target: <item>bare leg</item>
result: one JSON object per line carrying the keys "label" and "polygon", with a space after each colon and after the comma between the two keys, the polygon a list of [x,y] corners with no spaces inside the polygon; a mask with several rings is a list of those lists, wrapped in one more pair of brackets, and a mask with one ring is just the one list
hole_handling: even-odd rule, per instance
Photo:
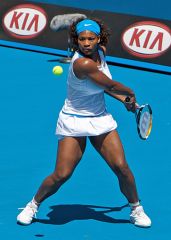
{"label": "bare leg", "polygon": [[90,137],[90,140],[93,145],[101,155],[106,161],[110,167],[117,176],[118,178],[121,191],[127,199],[130,204],[131,209],[130,218],[130,222],[137,226],[142,227],[149,227],[151,226],[151,222],[150,218],[146,215],[141,205],[139,205],[138,196],[135,182],[134,177],[125,159],[124,152],[119,136],[117,132],[118,131],[112,131],[112,132],[98,136],[94,137]]}
{"label": "bare leg", "polygon": [[134,177],[125,159],[124,151],[118,134],[116,130],[109,133],[98,136],[93,137],[89,137],[92,144],[95,148],[105,160],[115,174],[117,175],[119,182],[120,189],[121,191],[127,199],[129,203],[134,203],[139,201],[135,182]]}
{"label": "bare leg", "polygon": [[58,142],[58,148],[56,164],[54,172],[52,174],[45,178],[34,198],[37,203],[40,203],[47,198],[53,194],[57,192],[57,191],[64,182],[69,179],[69,178],[72,174],[75,168],[79,162],[80,161],[85,149],[86,143],[86,138],[84,137],[74,138],[76,137],[67,137]]}

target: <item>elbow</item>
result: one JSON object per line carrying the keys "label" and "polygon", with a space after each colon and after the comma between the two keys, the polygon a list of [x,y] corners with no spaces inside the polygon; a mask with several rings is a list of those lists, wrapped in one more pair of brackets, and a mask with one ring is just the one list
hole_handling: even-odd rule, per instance
{"label": "elbow", "polygon": [[110,84],[110,85],[105,86],[106,90],[112,92],[116,91],[115,85],[111,84],[113,85]]}

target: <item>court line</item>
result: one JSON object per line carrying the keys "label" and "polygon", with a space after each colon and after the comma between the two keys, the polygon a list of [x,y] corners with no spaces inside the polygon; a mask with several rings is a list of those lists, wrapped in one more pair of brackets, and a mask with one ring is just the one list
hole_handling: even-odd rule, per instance
{"label": "court line", "polygon": [[[132,69],[141,70],[145,71],[158,73],[162,74],[171,75],[171,67],[167,66],[149,63],[132,60],[122,58],[107,56],[106,59],[108,64],[111,65],[122,67],[130,68]],[[58,56],[67,57],[67,51],[63,50],[56,49],[52,48],[42,47],[43,46],[32,45],[20,43],[9,41],[4,40],[0,40],[0,46],[4,47],[13,48],[29,51]]]}

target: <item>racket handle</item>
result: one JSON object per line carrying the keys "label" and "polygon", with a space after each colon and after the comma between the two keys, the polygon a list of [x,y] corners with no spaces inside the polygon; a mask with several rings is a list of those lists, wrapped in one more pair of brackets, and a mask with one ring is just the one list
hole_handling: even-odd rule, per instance
{"label": "racket handle", "polygon": [[140,107],[141,106],[137,103],[135,103],[136,109],[139,109]]}

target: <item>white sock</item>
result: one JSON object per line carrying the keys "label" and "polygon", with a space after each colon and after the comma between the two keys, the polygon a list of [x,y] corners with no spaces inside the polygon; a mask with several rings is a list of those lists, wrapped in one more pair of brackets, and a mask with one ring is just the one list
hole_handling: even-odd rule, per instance
{"label": "white sock", "polygon": [[40,206],[40,203],[37,202],[34,198],[34,196],[31,202],[38,207]]}
{"label": "white sock", "polygon": [[136,207],[140,206],[140,202],[139,201],[134,203],[129,203],[129,205],[131,209],[135,209]]}

